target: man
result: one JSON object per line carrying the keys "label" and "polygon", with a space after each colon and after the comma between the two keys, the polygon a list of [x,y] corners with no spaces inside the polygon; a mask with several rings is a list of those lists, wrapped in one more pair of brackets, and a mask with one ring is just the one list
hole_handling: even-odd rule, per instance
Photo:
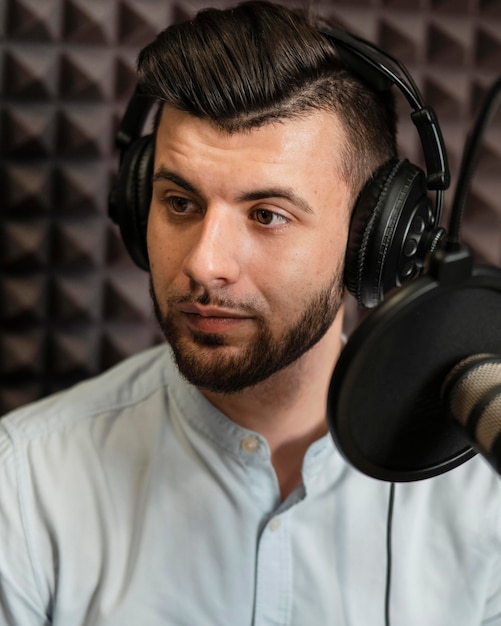
{"label": "man", "polygon": [[[501,570],[500,485],[489,469],[476,459],[437,479],[397,487],[392,536],[386,534],[389,485],[361,476],[343,461],[326,431],[326,395],[331,375],[342,346],[343,270],[351,208],[365,180],[396,152],[392,100],[373,92],[341,67],[332,46],[306,19],[278,6],[251,2],[233,10],[204,12],[191,22],[167,29],[139,55],[139,82],[144,91],[162,102],[156,123],[152,194],[145,237],[155,312],[173,353],[164,345],[134,357],[100,377],[3,418],[0,424],[0,624],[229,626],[291,624],[382,625],[386,599],[391,624],[418,626],[501,624]],[[386,555],[386,541],[393,545],[391,588]]]}

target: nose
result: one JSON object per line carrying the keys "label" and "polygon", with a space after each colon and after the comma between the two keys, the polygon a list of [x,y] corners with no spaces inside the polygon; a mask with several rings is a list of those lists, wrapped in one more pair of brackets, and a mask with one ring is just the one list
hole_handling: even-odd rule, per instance
{"label": "nose", "polygon": [[198,224],[193,237],[193,242],[189,251],[184,260],[183,271],[189,278],[197,284],[207,288],[220,287],[237,282],[240,274],[240,258],[241,234],[237,218],[231,214],[231,207],[208,207],[203,220]]}

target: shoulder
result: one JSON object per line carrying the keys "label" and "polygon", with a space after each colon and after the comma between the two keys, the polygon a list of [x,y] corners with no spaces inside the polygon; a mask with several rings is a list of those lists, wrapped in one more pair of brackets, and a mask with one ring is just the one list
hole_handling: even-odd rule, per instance
{"label": "shoulder", "polygon": [[476,503],[493,504],[497,509],[501,504],[501,478],[480,454],[455,468],[432,479],[417,484],[423,486],[423,492],[432,494],[438,502],[442,502],[444,506],[452,505],[457,507],[469,503]]}
{"label": "shoulder", "polygon": [[426,524],[431,526],[438,525],[445,527],[454,536],[455,532],[481,541],[494,542],[501,549],[501,478],[480,454],[456,468],[433,478],[396,487],[400,492],[399,497],[409,516],[409,524],[418,524],[423,521],[421,513],[425,512]]}
{"label": "shoulder", "polygon": [[133,356],[100,375],[80,383],[69,389],[50,396],[9,413],[0,420],[0,439],[6,431],[11,437],[29,440],[45,436],[52,432],[67,429],[83,424],[91,418],[123,411],[145,401],[157,391],[168,386],[175,373],[168,347],[163,344]]}

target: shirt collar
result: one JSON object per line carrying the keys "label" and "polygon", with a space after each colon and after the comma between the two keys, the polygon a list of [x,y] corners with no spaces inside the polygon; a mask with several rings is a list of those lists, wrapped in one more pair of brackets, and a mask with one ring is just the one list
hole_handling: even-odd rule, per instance
{"label": "shirt collar", "polygon": [[[184,421],[223,453],[229,454],[247,465],[258,465],[271,462],[269,446],[265,438],[257,432],[244,428],[234,422],[208,401],[198,389],[186,381],[180,374],[172,358],[170,358],[166,368],[166,381],[169,397],[177,406]],[[328,471],[332,478],[336,478],[345,466],[329,433],[316,441],[308,449],[303,460],[303,478],[305,485],[314,480],[321,469]]]}

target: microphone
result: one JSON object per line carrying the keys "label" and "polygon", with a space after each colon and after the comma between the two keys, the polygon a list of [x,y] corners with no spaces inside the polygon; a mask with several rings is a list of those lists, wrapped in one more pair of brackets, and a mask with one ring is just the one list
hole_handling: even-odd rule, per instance
{"label": "microphone", "polygon": [[458,424],[462,428],[465,435],[479,452],[485,457],[496,471],[501,474],[501,356],[489,354],[478,354],[466,358],[459,362],[451,371],[446,378],[442,389],[442,396],[449,414]]}
{"label": "microphone", "polygon": [[[474,265],[467,247],[461,246],[455,251],[438,250],[432,257],[428,273],[398,290],[368,315],[352,334],[341,354],[330,382],[327,409],[329,429],[338,449],[349,462],[365,474],[383,480],[398,482],[424,479],[452,469],[480,452],[499,472],[501,465],[501,388],[501,269],[487,265]],[[479,354],[493,355],[483,364]]]}

